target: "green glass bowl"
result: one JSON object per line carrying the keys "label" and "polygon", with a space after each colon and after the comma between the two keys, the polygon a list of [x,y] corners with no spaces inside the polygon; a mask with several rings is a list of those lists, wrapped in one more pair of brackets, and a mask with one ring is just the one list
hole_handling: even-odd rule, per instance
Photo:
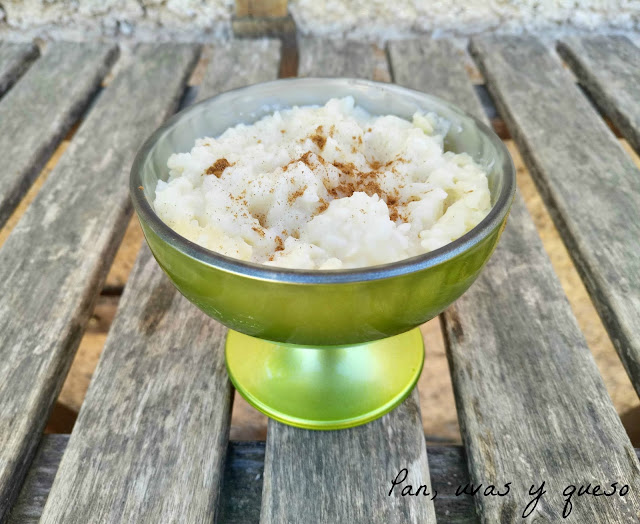
{"label": "green glass bowl", "polygon": [[[381,416],[400,403],[411,391],[422,369],[424,353],[417,326],[439,314],[473,283],[495,248],[505,223],[515,190],[515,168],[503,143],[487,126],[441,99],[399,86],[354,79],[295,78],[264,83],[230,91],[191,106],[169,120],[146,141],[134,161],[130,181],[131,197],[145,236],[155,258],[181,293],[199,308],[231,329],[226,348],[227,369],[236,388],[250,403],[273,418],[297,426],[319,429],[332,429],[357,425]],[[274,268],[233,259],[194,244],[169,228],[155,213],[152,205],[157,181],[168,179],[167,159],[172,153],[190,151],[197,138],[220,135],[224,130],[239,123],[251,123],[274,111],[296,105],[322,104],[330,98],[350,95],[371,114],[393,114],[410,120],[415,111],[434,112],[452,123],[445,139],[446,150],[469,153],[489,174],[492,209],[481,223],[456,241],[429,253],[390,264],[347,270],[310,271]]]}

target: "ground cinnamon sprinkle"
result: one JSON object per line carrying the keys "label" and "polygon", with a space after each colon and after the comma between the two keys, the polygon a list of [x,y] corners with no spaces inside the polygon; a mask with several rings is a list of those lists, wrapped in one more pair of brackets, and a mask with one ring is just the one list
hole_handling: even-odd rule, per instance
{"label": "ground cinnamon sprinkle", "polygon": [[260,225],[260,226],[264,228],[266,223],[266,216],[262,214],[254,214],[253,216],[257,219]]}
{"label": "ground cinnamon sprinkle", "polygon": [[327,138],[319,134],[315,134],[309,137],[317,146],[322,151],[326,143]]}
{"label": "ground cinnamon sprinkle", "polygon": [[334,167],[335,167],[344,173],[345,175],[352,176],[358,171],[353,163],[351,163],[333,162]]}
{"label": "ground cinnamon sprinkle", "polygon": [[311,152],[309,151],[305,153],[295,162],[299,161],[302,162],[309,167],[313,167],[313,165],[310,159]]}
{"label": "ground cinnamon sprinkle", "polygon": [[288,199],[288,203],[291,204],[298,198],[302,196],[306,190],[308,186],[306,185],[303,187],[298,189],[293,193],[289,195]]}
{"label": "ground cinnamon sprinkle", "polygon": [[[280,267],[345,268],[400,259],[409,253],[426,252],[452,237],[475,213],[476,202],[462,192],[475,188],[483,189],[486,185],[481,169],[465,159],[443,154],[440,138],[418,132],[396,118],[382,121],[375,115],[368,117],[353,106],[353,100],[331,101],[325,108],[302,108],[266,117],[263,123],[239,127],[215,140],[199,139],[191,155],[177,155],[170,161],[171,181],[157,190],[157,209],[165,213],[167,223],[174,223],[207,248],[257,263],[269,262]],[[433,176],[434,193],[419,206],[409,202],[422,201],[425,191],[422,184],[414,184],[413,162],[431,162],[432,157],[452,169],[461,183],[449,197],[441,193],[445,182]],[[422,236],[422,214],[434,213],[436,219],[455,197],[465,200],[456,223],[443,226],[441,231],[429,227]],[[191,197],[207,197],[213,189],[220,194],[206,215],[193,220]],[[192,166],[204,159],[196,171],[199,176],[187,193],[176,179],[192,177]],[[383,139],[391,133],[395,139],[391,143]],[[414,127],[420,128],[420,121],[415,119]],[[242,232],[254,231],[243,238]],[[210,146],[201,152],[204,143]],[[413,147],[415,139],[420,147]],[[215,175],[217,180],[205,176]]]}
{"label": "ground cinnamon sprinkle", "polygon": [[320,199],[319,201],[320,205],[316,212],[319,214],[325,211],[329,206],[329,204],[325,199],[321,198]]}
{"label": "ground cinnamon sprinkle", "polygon": [[214,175],[219,178],[221,176],[225,169],[233,165],[225,158],[220,158],[213,163],[205,172],[208,175]]}
{"label": "ground cinnamon sprinkle", "polygon": [[283,239],[279,236],[276,236],[275,240],[276,244],[275,252],[284,250],[284,243]]}

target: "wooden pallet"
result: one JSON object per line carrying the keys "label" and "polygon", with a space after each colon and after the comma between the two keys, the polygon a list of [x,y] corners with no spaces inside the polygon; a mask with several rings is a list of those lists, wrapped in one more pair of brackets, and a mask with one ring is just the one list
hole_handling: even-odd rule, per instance
{"label": "wooden pallet", "polygon": [[[132,211],[127,194],[128,171],[140,142],[177,108],[201,48],[187,44],[138,45],[131,55],[118,59],[114,45],[50,44],[40,58],[32,45],[0,45],[0,153],[6,164],[0,175],[0,227],[17,205],[42,166],[82,112],[86,113],[71,143],[0,250],[0,519],[16,522],[212,522],[314,523],[517,522],[533,497],[528,490],[545,482],[545,492],[530,518],[548,522],[561,521],[565,486],[592,483],[632,486],[626,497],[579,497],[567,522],[634,522],[640,520],[640,466],[521,198],[517,197],[498,250],[476,284],[442,315],[464,449],[425,446],[417,392],[390,414],[367,425],[338,432],[311,432],[270,421],[266,445],[228,443],[232,391],[223,362],[224,328],[195,309],[174,290],[145,247],[141,250],[123,295],[95,374],[71,437],[41,435]],[[636,389],[640,386],[640,172],[552,50],[533,37],[488,36],[471,40],[471,49],[499,110],[536,181]],[[386,57],[366,43],[300,39],[298,75],[383,78],[444,97],[481,118],[487,119],[453,43],[426,39],[389,43]],[[558,47],[596,101],[637,149],[638,141],[640,51],[623,37],[567,38]],[[276,78],[280,67],[280,42],[268,40],[241,40],[215,45],[197,99],[238,86]],[[437,498],[388,496],[392,481],[403,467],[408,469],[407,481],[439,492]],[[454,497],[455,486],[467,482],[513,486],[508,496]],[[96,98],[95,92],[113,65],[113,77]]]}

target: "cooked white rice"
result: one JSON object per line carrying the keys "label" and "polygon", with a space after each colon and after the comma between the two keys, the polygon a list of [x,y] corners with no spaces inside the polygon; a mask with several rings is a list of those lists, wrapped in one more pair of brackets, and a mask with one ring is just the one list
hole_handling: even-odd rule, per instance
{"label": "cooked white rice", "polygon": [[412,122],[393,116],[371,116],[348,98],[330,100],[324,107],[299,107],[274,113],[251,125],[239,125],[225,131],[219,138],[200,138],[190,152],[174,154],[168,159],[169,179],[157,183],[154,207],[159,217],[182,236],[209,249],[234,258],[280,267],[310,269],[330,269],[351,268],[389,263],[436,249],[456,239],[477,225],[491,208],[487,175],[468,155],[443,151],[443,138],[449,124],[433,114],[415,114]]}

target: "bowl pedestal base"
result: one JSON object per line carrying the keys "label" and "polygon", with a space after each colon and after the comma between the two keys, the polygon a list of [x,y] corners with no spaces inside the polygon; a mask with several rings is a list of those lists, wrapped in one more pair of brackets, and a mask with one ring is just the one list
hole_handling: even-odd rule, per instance
{"label": "bowl pedestal base", "polygon": [[270,342],[229,330],[226,344],[226,365],[231,380],[238,392],[253,406],[268,416],[283,423],[302,428],[324,430],[347,428],[367,423],[384,415],[400,404],[412,391],[420,375],[424,360],[424,349],[421,331],[417,328],[396,336],[371,342],[344,346],[303,346]]}

